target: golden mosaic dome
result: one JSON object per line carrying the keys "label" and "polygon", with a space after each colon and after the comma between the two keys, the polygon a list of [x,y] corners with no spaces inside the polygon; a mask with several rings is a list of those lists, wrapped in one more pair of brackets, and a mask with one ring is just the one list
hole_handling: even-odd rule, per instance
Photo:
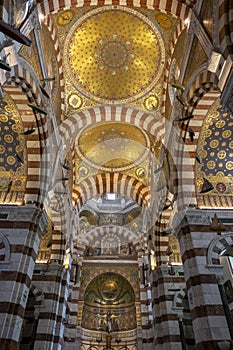
{"label": "golden mosaic dome", "polygon": [[146,17],[140,13],[132,9],[118,6],[107,6],[103,8],[98,8],[89,12],[77,20],[68,34],[64,46],[64,59],[65,69],[73,85],[82,93],[86,96],[102,103],[130,102],[135,100],[142,96],[153,87],[160,77],[164,68],[165,58],[165,50],[163,40],[158,30],[152,22]]}
{"label": "golden mosaic dome", "polygon": [[129,169],[135,166],[135,164],[140,164],[148,155],[150,147],[150,142],[147,134],[135,126],[127,124],[114,122],[107,122],[105,123],[100,123],[96,126],[89,126],[81,132],[81,135],[77,138],[75,147],[78,157],[83,160],[83,163],[100,170],[109,171],[121,171]]}

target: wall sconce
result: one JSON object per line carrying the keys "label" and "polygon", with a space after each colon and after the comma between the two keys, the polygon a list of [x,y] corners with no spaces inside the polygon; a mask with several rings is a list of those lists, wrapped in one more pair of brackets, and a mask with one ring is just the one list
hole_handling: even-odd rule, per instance
{"label": "wall sconce", "polygon": [[150,254],[151,269],[153,271],[154,271],[156,266],[157,266],[156,261],[155,253],[154,250],[151,249]]}
{"label": "wall sconce", "polygon": [[169,270],[168,271],[169,275],[174,276],[175,274],[175,270],[172,264],[171,263]]}
{"label": "wall sconce", "polygon": [[18,42],[24,45],[30,46],[32,42],[31,41],[29,38],[22,34],[18,28],[14,27],[2,20],[0,20],[0,31],[9,37]]}
{"label": "wall sconce", "polygon": [[29,107],[33,109],[32,110],[36,113],[39,113],[45,115],[47,115],[47,112],[41,108],[37,105],[32,104],[28,104]]}

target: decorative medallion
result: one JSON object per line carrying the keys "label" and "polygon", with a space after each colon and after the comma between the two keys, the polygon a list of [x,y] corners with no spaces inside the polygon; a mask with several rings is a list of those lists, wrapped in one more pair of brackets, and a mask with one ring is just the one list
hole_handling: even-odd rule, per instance
{"label": "decorative medallion", "polygon": [[131,102],[141,97],[150,90],[151,90],[159,79],[163,71],[165,62],[165,50],[162,37],[154,24],[144,15],[130,8],[118,6],[104,6],[90,11],[78,19],[69,32],[66,39],[64,47],[64,59],[65,69],[73,85],[85,96],[102,103],[108,103]]}
{"label": "decorative medallion", "polygon": [[159,13],[161,14],[158,14],[157,18],[158,24],[159,24],[164,28],[170,28],[172,24],[172,22],[169,16],[165,15],[167,14]]}
{"label": "decorative medallion", "polygon": [[159,100],[157,96],[155,95],[151,95],[149,96],[144,100],[144,104],[146,108],[147,109],[151,111],[152,110],[156,111],[157,109],[158,111],[159,104]]}
{"label": "decorative medallion", "polygon": [[141,167],[140,167],[138,168],[137,168],[135,172],[137,177],[140,179],[145,177],[146,173],[145,169]]}
{"label": "decorative medallion", "polygon": [[67,10],[63,12],[58,16],[57,23],[62,26],[68,25],[72,20],[74,16],[73,12],[69,10]]}
{"label": "decorative medallion", "polygon": [[80,97],[78,93],[70,93],[67,99],[68,101],[69,106],[73,109],[75,110],[79,109],[82,105],[83,101],[82,103],[82,98]]}
{"label": "decorative medallion", "polygon": [[102,286],[101,293],[102,297],[106,300],[112,300],[116,299],[118,292],[118,288],[116,282],[113,280],[107,280],[109,281],[105,281]]}

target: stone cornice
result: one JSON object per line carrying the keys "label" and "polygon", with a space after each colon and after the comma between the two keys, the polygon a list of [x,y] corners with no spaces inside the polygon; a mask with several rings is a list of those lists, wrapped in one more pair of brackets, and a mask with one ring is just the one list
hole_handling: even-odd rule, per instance
{"label": "stone cornice", "polygon": [[0,205],[0,223],[1,221],[8,222],[12,222],[16,221],[19,222],[26,222],[38,225],[38,228],[41,234],[44,232],[48,223],[47,215],[46,212],[40,209],[33,205],[24,206],[10,205]]}

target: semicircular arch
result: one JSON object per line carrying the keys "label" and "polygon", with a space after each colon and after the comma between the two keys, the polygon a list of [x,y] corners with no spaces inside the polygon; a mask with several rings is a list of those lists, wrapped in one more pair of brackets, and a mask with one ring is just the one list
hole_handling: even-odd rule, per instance
{"label": "semicircular arch", "polygon": [[148,187],[140,181],[133,177],[125,174],[117,173],[101,173],[94,176],[90,177],[83,181],[76,187],[73,190],[72,199],[74,204],[80,210],[83,205],[90,199],[100,194],[108,193],[118,193],[121,195],[127,196],[137,203],[141,207],[145,206],[149,206],[150,202],[150,195]]}

